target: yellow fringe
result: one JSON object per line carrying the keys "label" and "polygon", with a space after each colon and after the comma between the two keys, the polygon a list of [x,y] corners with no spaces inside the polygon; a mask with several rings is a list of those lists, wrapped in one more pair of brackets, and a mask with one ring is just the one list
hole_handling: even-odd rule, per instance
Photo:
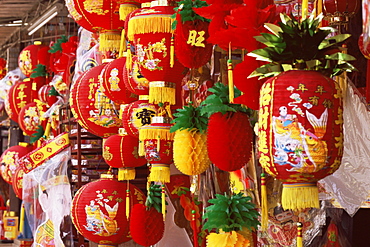
{"label": "yellow fringe", "polygon": [[228,72],[228,78],[229,94],[229,103],[233,103],[234,97],[234,91],[233,74],[232,61],[230,58],[227,62]]}
{"label": "yellow fringe", "polygon": [[127,44],[126,48],[127,46],[126,55],[126,69],[131,70],[132,68],[132,60],[131,45],[129,41],[128,42]]}
{"label": "yellow fringe", "polygon": [[298,227],[297,228],[298,232],[297,233],[296,246],[299,247],[303,247],[302,229],[302,224],[300,223],[298,223]]}
{"label": "yellow fringe", "polygon": [[261,229],[262,231],[266,231],[267,230],[268,222],[268,206],[267,193],[266,180],[266,176],[263,172],[261,175]]}
{"label": "yellow fringe", "polygon": [[174,64],[174,56],[175,58],[174,49],[175,51],[174,46],[174,38],[173,34],[171,38],[170,51],[170,67],[173,68]]}
{"label": "yellow fringe", "polygon": [[170,181],[170,165],[166,164],[152,164],[151,170],[149,176],[149,181],[154,182],[169,183]]}
{"label": "yellow fringe", "polygon": [[131,4],[121,4],[119,9],[119,13],[120,19],[121,20],[125,21],[128,14],[129,14],[133,11],[139,8],[137,5]]}
{"label": "yellow fringe", "polygon": [[152,126],[148,125],[150,126],[144,126],[139,129],[139,140],[143,142],[144,140],[149,139],[172,140],[174,139],[174,134],[176,133],[170,133],[170,128],[167,126]]}
{"label": "yellow fringe", "polygon": [[153,84],[151,81],[149,84],[149,103],[156,104],[160,103],[164,103],[166,102],[172,105],[173,105],[176,103],[176,99],[175,95],[176,93],[176,89],[172,87],[160,86],[153,86]]}
{"label": "yellow fringe", "polygon": [[171,16],[172,15],[149,15],[145,16],[141,16],[133,17],[129,20],[128,27],[128,33],[127,35],[129,40],[134,40],[134,35],[136,34],[159,33],[161,32],[166,33],[171,33],[175,32],[172,29],[172,24],[174,20]]}
{"label": "yellow fringe", "polygon": [[126,198],[126,217],[128,221],[130,214],[130,193],[129,186],[129,182],[127,182]]}
{"label": "yellow fringe", "polygon": [[126,167],[124,168],[119,168],[118,173],[118,179],[119,181],[130,180],[134,180],[136,176],[136,173],[135,168],[130,168]]}
{"label": "yellow fringe", "polygon": [[121,35],[118,33],[113,33],[109,32],[111,33],[101,33],[99,36],[99,50],[102,51],[119,51],[121,42]]}
{"label": "yellow fringe", "polygon": [[298,184],[283,184],[282,197],[282,205],[285,210],[298,210],[308,208],[319,208],[319,196],[318,189],[315,183],[300,183]]}
{"label": "yellow fringe", "polygon": [[145,156],[144,141],[144,140],[140,141],[139,140],[138,155],[141,156]]}
{"label": "yellow fringe", "polygon": [[165,189],[165,185],[162,184],[161,199],[162,199],[161,204],[162,202],[162,209],[163,221],[165,221],[166,215],[166,198]]}
{"label": "yellow fringe", "polygon": [[120,42],[119,57],[123,57],[124,52],[127,48],[126,47],[125,30],[123,29],[122,29]]}

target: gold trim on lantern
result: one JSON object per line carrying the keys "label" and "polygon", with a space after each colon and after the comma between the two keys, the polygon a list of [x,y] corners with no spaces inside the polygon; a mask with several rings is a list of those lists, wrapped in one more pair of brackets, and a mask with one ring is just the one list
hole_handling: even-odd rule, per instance
{"label": "gold trim on lantern", "polygon": [[152,164],[151,169],[149,176],[148,181],[165,183],[169,183],[170,181],[170,165],[168,164]]}
{"label": "gold trim on lantern", "polygon": [[124,168],[119,168],[118,173],[118,179],[119,181],[130,180],[134,180],[136,176],[136,173],[135,168],[131,167],[122,167]]}
{"label": "gold trim on lantern", "polygon": [[128,14],[129,14],[133,11],[139,8],[137,5],[133,4],[124,3],[120,5],[119,12],[120,20],[121,20],[125,21]]}
{"label": "gold trim on lantern", "polygon": [[120,33],[114,32],[103,32],[105,33],[100,33],[99,38],[99,50],[102,51],[119,51],[121,42],[121,37]]}
{"label": "gold trim on lantern", "polygon": [[301,183],[287,184],[283,184],[282,199],[282,207],[286,210],[298,210],[308,208],[320,208],[319,203],[319,194],[318,189],[315,182],[313,183]]}
{"label": "gold trim on lantern", "polygon": [[155,104],[168,102],[169,104],[174,105],[176,102],[176,96],[175,98],[176,90],[176,84],[172,82],[158,81],[153,81],[149,82],[149,102]]}
{"label": "gold trim on lantern", "polygon": [[149,100],[149,95],[139,95],[139,100]]}

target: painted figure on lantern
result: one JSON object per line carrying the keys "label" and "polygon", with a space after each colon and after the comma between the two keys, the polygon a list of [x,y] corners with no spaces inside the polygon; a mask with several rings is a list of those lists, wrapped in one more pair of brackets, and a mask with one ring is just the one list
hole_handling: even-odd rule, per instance
{"label": "painted figure on lantern", "polygon": [[115,68],[111,70],[109,79],[108,80],[110,84],[110,90],[113,91],[119,91],[121,90],[119,86],[118,85],[120,81],[119,77],[118,76],[119,72],[117,68]]}

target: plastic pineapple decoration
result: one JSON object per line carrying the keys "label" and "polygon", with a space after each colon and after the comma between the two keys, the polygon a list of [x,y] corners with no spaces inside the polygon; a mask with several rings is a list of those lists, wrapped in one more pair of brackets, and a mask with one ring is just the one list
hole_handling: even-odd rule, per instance
{"label": "plastic pineapple decoration", "polygon": [[[258,145],[259,161],[265,171],[283,182],[282,205],[284,209],[298,210],[313,207],[319,207],[318,191],[315,182],[335,172],[341,163],[343,148],[343,118],[342,92],[339,84],[327,76],[339,75],[342,71],[350,71],[355,68],[346,61],[355,59],[351,56],[340,52],[342,42],[351,35],[342,34],[326,39],[327,35],[336,30],[330,27],[318,28],[323,16],[315,18],[311,17],[300,22],[286,15],[281,15],[279,26],[269,24],[265,25],[273,34],[263,33],[255,39],[265,44],[266,48],[253,51],[249,55],[271,63],[257,69],[252,75],[261,76],[275,76],[265,82],[260,91],[260,103],[258,125]],[[266,228],[266,224],[261,224]]]}
{"label": "plastic pineapple decoration", "polygon": [[207,236],[207,246],[211,247],[215,246],[220,247],[243,247],[250,246],[250,242],[239,232],[244,230],[245,227],[251,230],[257,229],[258,225],[260,224],[258,220],[259,213],[256,211],[255,206],[251,201],[251,197],[242,195],[244,193],[237,193],[239,194],[227,195],[216,194],[216,198],[208,201],[214,205],[212,205],[207,207],[203,218],[207,220],[203,227],[204,230],[210,230],[216,229],[217,233],[212,233]]}
{"label": "plastic pineapple decoration", "polygon": [[[249,117],[247,113],[247,109],[238,104],[233,104],[229,103],[229,93],[228,86],[221,83],[216,83],[216,85],[208,90],[214,94],[207,97],[201,106],[201,111],[202,115],[207,115],[209,118],[207,133],[207,140],[208,154],[211,161],[214,164],[220,169],[226,171],[234,171],[242,168],[249,160],[251,156],[252,146],[253,132],[249,121]],[[240,96],[240,91],[235,88],[235,97]]]}
{"label": "plastic pineapple decoration", "polygon": [[172,122],[176,124],[171,128],[170,132],[175,132],[173,147],[173,157],[175,166],[183,173],[187,175],[197,175],[204,172],[209,167],[211,163],[208,157],[206,131],[208,119],[200,114],[200,109],[190,105],[176,111],[178,112],[172,115],[176,117]]}

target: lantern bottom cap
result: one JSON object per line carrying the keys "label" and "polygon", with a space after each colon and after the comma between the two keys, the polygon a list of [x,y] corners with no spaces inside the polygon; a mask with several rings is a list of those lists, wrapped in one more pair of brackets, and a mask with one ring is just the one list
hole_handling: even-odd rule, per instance
{"label": "lantern bottom cap", "polygon": [[318,189],[315,183],[298,183],[296,184],[283,184],[282,199],[282,207],[286,210],[299,210],[307,208],[319,208],[319,194]]}

